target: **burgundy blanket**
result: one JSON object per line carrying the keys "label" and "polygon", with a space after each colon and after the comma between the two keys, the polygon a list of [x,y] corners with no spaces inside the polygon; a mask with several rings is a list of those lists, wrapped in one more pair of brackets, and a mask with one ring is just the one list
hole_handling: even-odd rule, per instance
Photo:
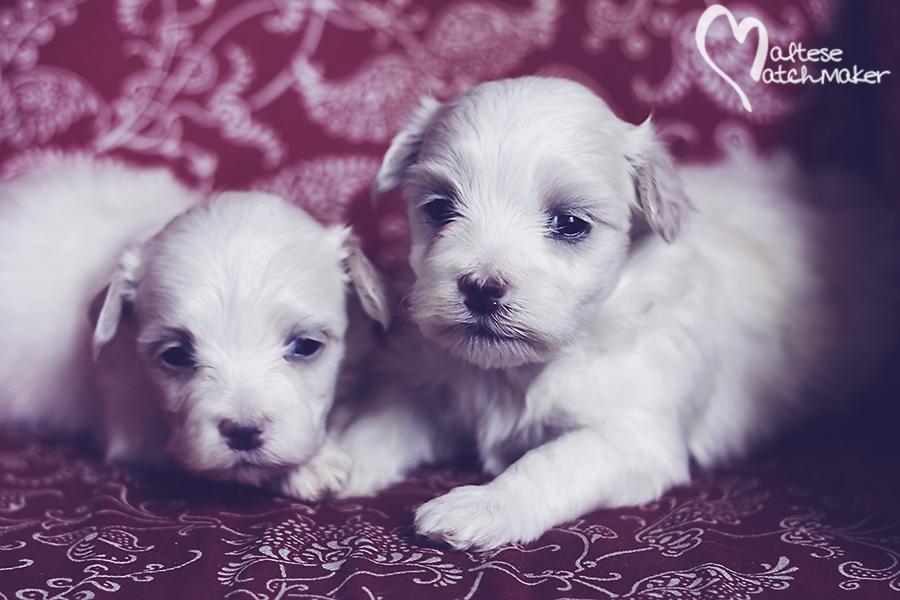
{"label": "burgundy blanket", "polygon": [[295,502],[254,489],[152,476],[144,473],[107,467],[89,450],[72,444],[48,443],[16,434],[0,437],[0,599],[81,599],[120,594],[122,598],[357,598],[502,599],[588,598],[749,600],[757,598],[816,599],[875,599],[900,597],[900,483],[896,440],[869,424],[838,433],[828,430],[779,447],[747,463],[712,473],[696,472],[692,485],[676,489],[650,505],[597,512],[552,530],[532,544],[509,546],[484,554],[452,552],[416,537],[410,526],[414,507],[456,485],[481,481],[479,474],[461,469],[423,469],[374,498],[315,504]]}

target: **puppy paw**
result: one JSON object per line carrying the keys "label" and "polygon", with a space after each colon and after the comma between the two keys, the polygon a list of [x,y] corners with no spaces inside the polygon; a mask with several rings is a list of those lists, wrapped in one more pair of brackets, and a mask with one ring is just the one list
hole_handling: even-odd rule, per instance
{"label": "puppy paw", "polygon": [[403,480],[406,470],[391,457],[385,455],[383,451],[374,449],[367,454],[350,453],[352,464],[344,487],[338,495],[339,498],[360,497],[372,496],[384,489]]}
{"label": "puppy paw", "polygon": [[305,464],[295,468],[274,481],[272,487],[277,492],[297,499],[309,501],[317,501],[339,495],[346,485],[351,471],[352,461],[344,452],[332,445],[326,444],[317,455]]}
{"label": "puppy paw", "polygon": [[509,543],[530,541],[536,537],[522,526],[529,520],[524,515],[520,515],[515,507],[516,500],[485,485],[457,487],[446,494],[428,502],[418,508],[415,517],[416,533],[446,544],[457,550],[487,551]]}
{"label": "puppy paw", "polygon": [[373,496],[383,489],[403,479],[403,473],[387,473],[381,470],[377,470],[360,468],[354,463],[346,479],[346,484],[337,496],[339,498],[362,497]]}

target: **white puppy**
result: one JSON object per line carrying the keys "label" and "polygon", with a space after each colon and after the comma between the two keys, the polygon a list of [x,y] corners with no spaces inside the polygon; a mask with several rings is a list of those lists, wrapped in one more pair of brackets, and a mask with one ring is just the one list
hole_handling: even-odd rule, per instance
{"label": "white puppy", "polygon": [[[179,215],[147,242],[129,247],[121,256],[97,317],[92,343],[99,362],[95,380],[103,400],[103,434],[107,460],[163,466],[172,458],[185,469],[211,478],[267,486],[294,497],[317,500],[329,489],[340,488],[347,466],[346,457],[325,440],[325,420],[333,398],[348,322],[344,296],[350,275],[364,288],[363,306],[370,310],[378,300],[374,275],[344,226],[323,227],[300,209],[275,196],[259,192],[226,192]],[[11,370],[3,376],[4,397],[1,403],[5,422],[41,423],[58,406],[80,417],[66,389],[32,389]],[[124,184],[147,186],[137,194],[148,204],[178,188],[174,181],[163,187],[136,171],[122,171],[115,177],[104,178],[110,169],[81,164],[82,170],[95,171],[89,188],[112,199]],[[84,367],[82,352],[91,348],[86,306],[89,294],[58,296],[52,288],[44,291],[43,307],[52,310],[71,303],[85,310],[83,318],[67,326],[77,332],[67,344],[71,372]],[[72,267],[86,248],[108,252],[89,241],[93,231],[81,228],[91,219],[104,220],[84,203],[68,225],[72,237],[84,237],[70,255],[54,253],[43,260]],[[42,403],[25,420],[8,409],[28,393]],[[92,270],[81,270],[82,288],[96,292],[103,287]],[[35,293],[34,274],[15,272],[26,285],[14,294]],[[17,257],[10,253],[0,278],[11,281]],[[23,340],[0,336],[5,357]],[[17,204],[41,201],[24,190]],[[59,231],[30,228],[32,234],[53,237]],[[27,339],[29,345],[53,344],[57,339]],[[51,378],[46,364],[39,363],[32,368]],[[38,272],[48,266],[31,264]],[[49,224],[35,219],[34,226]]]}
{"label": "white puppy", "polygon": [[427,100],[391,145],[375,183],[376,196],[402,186],[408,203],[412,242],[410,261],[415,277],[405,304],[414,324],[398,333],[373,374],[366,405],[342,425],[341,444],[355,462],[345,495],[367,494],[400,479],[409,468],[475,448],[486,472],[497,477],[483,486],[462,486],[418,508],[415,527],[422,534],[459,548],[490,549],[506,543],[533,541],[547,529],[592,510],[653,501],[672,486],[689,481],[691,459],[706,467],[743,454],[800,411],[807,391],[828,386],[837,348],[851,354],[861,347],[833,336],[863,326],[863,318],[841,330],[817,256],[815,218],[794,199],[789,167],[744,160],[715,167],[684,169],[685,188],[650,123],[634,126],[617,119],[602,100],[579,84],[559,79],[527,78],[482,84],[445,105]]}

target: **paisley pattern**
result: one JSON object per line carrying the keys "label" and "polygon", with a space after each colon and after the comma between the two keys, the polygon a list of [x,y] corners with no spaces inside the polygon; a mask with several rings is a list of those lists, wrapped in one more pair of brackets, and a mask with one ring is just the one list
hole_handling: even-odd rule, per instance
{"label": "paisley pattern", "polygon": [[[839,122],[815,118],[815,99],[807,88],[756,83],[747,74],[753,51],[734,40],[724,21],[711,27],[706,43],[713,60],[742,86],[755,110],[749,115],[734,90],[702,61],[693,36],[705,0],[329,0],[11,0],[0,5],[0,159],[7,174],[26,168],[42,153],[71,149],[166,165],[202,190],[229,187],[264,189],[287,196],[325,222],[352,221],[376,262],[389,271],[402,270],[408,234],[401,204],[391,197],[372,208],[367,191],[388,142],[422,93],[446,99],[486,79],[540,73],[575,78],[603,95],[624,118],[639,123],[652,111],[682,158],[705,158],[735,146],[761,149],[792,141],[798,121],[812,122],[816,140],[827,139]],[[41,440],[13,433],[0,435],[0,599],[49,599],[214,597],[263,600],[282,598],[595,598],[752,600],[756,598],[900,598],[900,495],[895,442],[873,448],[867,427],[853,433],[797,442],[735,468],[695,474],[694,482],[647,506],[595,513],[552,530],[534,544],[509,546],[484,554],[453,553],[416,537],[410,528],[413,508],[455,486],[483,480],[465,469],[424,469],[374,498],[315,505],[294,502],[255,490],[104,466],[93,449],[77,442]],[[843,12],[839,0],[757,0],[728,4],[738,19],[753,15],[764,22],[773,46],[802,41],[809,47],[841,26]],[[867,0],[877,49],[892,51],[867,68],[888,68],[897,57],[896,28],[900,17],[892,0]],[[888,131],[899,132],[895,78],[874,92],[888,109]]]}
{"label": "paisley pattern", "polygon": [[84,446],[9,434],[0,437],[0,598],[94,598],[116,593],[128,598],[187,597],[194,590],[206,597],[253,598],[460,598],[497,597],[503,589],[517,598],[578,598],[751,600],[757,597],[895,598],[900,592],[900,491],[896,477],[897,460],[871,462],[871,448],[848,435],[826,443],[819,439],[780,449],[743,466],[712,473],[696,473],[692,486],[675,489],[658,501],[644,506],[594,513],[554,529],[532,544],[507,546],[484,554],[451,552],[415,537],[409,525],[414,507],[452,487],[483,480],[479,475],[463,470],[423,469],[374,498],[321,504],[298,503],[253,489],[106,467]]}
{"label": "paisley pattern", "polygon": [[[765,85],[748,77],[752,49],[735,41],[723,19],[709,30],[708,45],[712,59],[742,86],[756,109],[747,114],[734,90],[702,61],[692,35],[705,3],[700,0],[533,0],[523,3],[452,1],[189,0],[183,3],[160,0],[17,0],[0,8],[0,159],[52,146],[77,147],[95,153],[115,153],[143,162],[169,164],[184,178],[202,188],[302,185],[313,192],[306,198],[293,197],[317,214],[337,221],[365,201],[363,189],[387,143],[422,93],[446,99],[479,82],[498,77],[543,73],[574,77],[601,93],[627,120],[642,121],[652,109],[685,157],[705,157],[724,149],[719,130],[737,120],[752,146],[759,142],[753,124],[765,124],[763,145],[784,140],[789,118],[808,105],[808,95],[796,86]],[[766,0],[734,6],[736,17],[756,16],[765,23],[773,44],[812,40],[831,29],[839,9],[837,0]],[[396,267],[403,246],[377,237],[372,241],[383,266]],[[387,205],[366,218],[397,220],[397,205]],[[323,198],[334,198],[335,209],[323,209]]]}

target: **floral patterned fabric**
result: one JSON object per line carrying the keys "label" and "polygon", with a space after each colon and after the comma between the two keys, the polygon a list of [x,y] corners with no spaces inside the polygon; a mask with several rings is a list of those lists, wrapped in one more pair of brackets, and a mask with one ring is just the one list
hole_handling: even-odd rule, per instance
{"label": "floral patterned fabric", "polygon": [[[202,189],[257,188],[279,192],[326,222],[351,220],[372,256],[389,274],[405,268],[406,227],[397,197],[371,207],[367,191],[390,138],[422,93],[446,99],[485,79],[538,73],[573,78],[596,90],[624,119],[637,123],[652,113],[681,159],[708,159],[734,146],[762,149],[791,144],[807,161],[862,167],[900,188],[900,42],[900,5],[893,0],[758,0],[725,3],[738,21],[752,16],[764,23],[770,47],[841,48],[842,67],[895,72],[876,85],[781,85],[753,79],[749,73],[757,33],[740,45],[723,17],[710,27],[704,42],[711,62],[733,79],[733,87],[702,56],[695,35],[704,0],[504,0],[495,2],[395,0],[0,0],[0,160],[6,176],[24,170],[43,153],[60,148],[120,156],[134,162],[167,165],[185,181]],[[456,485],[480,481],[480,475],[460,467],[422,470],[374,498],[315,505],[290,501],[261,491],[106,467],[89,446],[10,433],[0,436],[0,599],[77,598],[447,598],[717,598],[900,598],[900,466],[890,425],[897,422],[895,410],[836,433],[809,434],[733,468],[696,473],[692,485],[677,489],[651,505],[591,514],[552,530],[535,543],[482,554],[454,553],[415,537],[410,527],[414,507]],[[747,112],[734,86],[743,90],[754,110]]]}
{"label": "floral patterned fabric", "polygon": [[900,593],[900,485],[896,452],[866,440],[857,431],[824,435],[779,448],[744,465],[711,473],[696,472],[692,485],[674,490],[647,506],[597,512],[552,530],[534,544],[509,546],[484,554],[452,552],[417,538],[410,526],[413,508],[458,484],[480,482],[478,474],[460,469],[423,469],[374,498],[313,505],[272,496],[262,491],[191,480],[164,479],[143,473],[105,467],[85,448],[10,434],[0,439],[0,598],[91,598],[119,594],[125,598],[432,598],[587,599],[591,598],[751,600],[757,598],[896,598]]}

